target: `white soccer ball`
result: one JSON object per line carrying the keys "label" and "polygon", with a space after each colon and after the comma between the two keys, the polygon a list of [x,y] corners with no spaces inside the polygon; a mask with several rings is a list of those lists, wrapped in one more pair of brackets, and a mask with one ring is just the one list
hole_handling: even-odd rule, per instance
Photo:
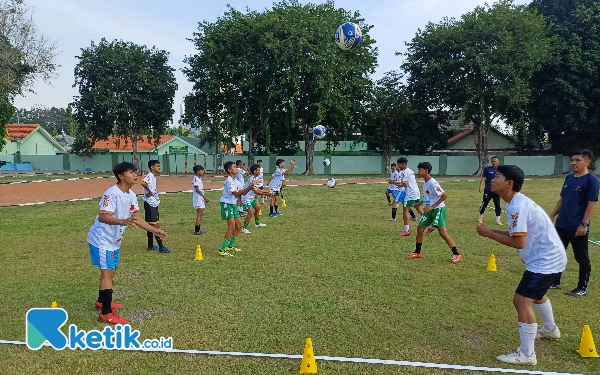
{"label": "white soccer ball", "polygon": [[323,165],[325,166],[329,166],[330,164],[330,160],[327,158],[326,157],[323,161]]}
{"label": "white soccer ball", "polygon": [[313,133],[315,138],[318,139],[323,139],[326,135],[327,131],[326,128],[322,125],[318,125],[313,128]]}
{"label": "white soccer ball", "polygon": [[327,184],[327,185],[329,188],[333,188],[335,187],[337,183],[335,179],[333,178],[329,178]]}
{"label": "white soccer ball", "polygon": [[350,50],[357,47],[360,43],[362,38],[362,31],[358,25],[350,22],[346,22],[337,28],[334,36],[335,42],[341,50]]}

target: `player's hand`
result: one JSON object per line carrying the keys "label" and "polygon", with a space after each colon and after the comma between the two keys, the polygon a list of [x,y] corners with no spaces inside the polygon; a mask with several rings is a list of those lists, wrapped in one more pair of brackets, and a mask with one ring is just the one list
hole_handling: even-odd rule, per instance
{"label": "player's hand", "polygon": [[166,232],[160,229],[155,229],[153,232],[154,235],[162,239],[165,239],[167,236]]}
{"label": "player's hand", "polygon": [[149,193],[146,193],[146,197],[149,198],[155,195],[151,192],[147,192]]}
{"label": "player's hand", "polygon": [[131,217],[127,219],[122,219],[122,225],[132,229],[136,227],[137,227],[137,220]]}
{"label": "player's hand", "polygon": [[210,199],[207,197],[204,198],[205,202],[206,203],[210,203]]}
{"label": "player's hand", "polygon": [[482,190],[480,186],[479,189],[479,193],[482,193]]}
{"label": "player's hand", "polygon": [[577,230],[575,235],[576,237],[585,236],[587,232],[587,227],[580,225]]}
{"label": "player's hand", "polygon": [[433,210],[433,207],[428,205],[427,205],[423,207],[423,211],[425,212],[429,212],[429,211]]}
{"label": "player's hand", "polygon": [[490,231],[489,227],[488,227],[484,224],[478,224],[476,228],[476,230],[480,236],[487,237]]}
{"label": "player's hand", "polygon": [[291,165],[295,165],[296,163],[295,159],[291,159],[290,163]]}

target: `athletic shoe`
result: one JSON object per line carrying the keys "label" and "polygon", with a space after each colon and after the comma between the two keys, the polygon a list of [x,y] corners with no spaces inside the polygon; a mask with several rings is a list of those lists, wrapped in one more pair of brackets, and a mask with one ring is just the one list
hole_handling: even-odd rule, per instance
{"label": "athletic shoe", "polygon": [[390,218],[392,217],[388,218],[387,217],[386,221],[394,221],[395,223],[396,219],[394,218]]}
{"label": "athletic shoe", "polygon": [[584,289],[577,288],[573,290],[566,293],[566,295],[577,297],[579,297],[586,296],[587,294],[586,290]]}
{"label": "athletic shoe", "polygon": [[526,357],[520,350],[520,348],[517,348],[516,352],[510,353],[505,355],[501,355],[496,357],[499,361],[512,364],[531,365],[537,365],[537,360],[535,352],[530,357]]}
{"label": "athletic shoe", "polygon": [[239,213],[241,217],[245,217],[247,215],[243,212],[238,211],[240,212]]}
{"label": "athletic shoe", "polygon": [[481,218],[479,218],[478,221],[479,224],[483,224],[483,219]]}
{"label": "athletic shoe", "polygon": [[561,289],[561,285],[560,284],[558,285],[552,285],[548,288],[551,289]]}
{"label": "athletic shoe", "polygon": [[161,253],[170,253],[170,251],[167,247],[163,246],[159,249],[160,254]]}
{"label": "athletic shoe", "polygon": [[226,250],[228,252],[234,251],[238,252],[242,251],[241,249],[233,247],[227,247]]}
{"label": "athletic shoe", "polygon": [[462,255],[458,254],[460,255],[454,255],[451,261],[452,264],[455,264],[461,261],[462,259]]}
{"label": "athletic shoe", "polygon": [[401,236],[410,236],[410,232],[408,231],[403,231],[401,234]]}
{"label": "athletic shoe", "polygon": [[407,259],[411,259],[422,258],[422,254],[420,253],[413,252],[411,253],[407,256]]}
{"label": "athletic shoe", "polygon": [[112,313],[104,314],[105,315],[101,314],[99,316],[99,321],[101,322],[113,324],[127,324],[127,320],[121,317],[116,313],[114,312],[110,312]]}
{"label": "athletic shoe", "polygon": [[274,215],[275,216],[280,216],[281,214],[279,212],[275,212]]}
{"label": "athletic shoe", "polygon": [[274,213],[271,213],[267,216],[272,217],[276,216],[275,215]]}
{"label": "athletic shoe", "polygon": [[426,233],[427,234],[429,234],[433,232],[436,228],[435,228],[431,226],[427,228]]}
{"label": "athletic shoe", "polygon": [[242,228],[241,232],[247,234],[251,234],[251,232],[246,228]]}
{"label": "athletic shoe", "polygon": [[416,221],[419,220],[415,217],[411,217],[410,220],[412,221]]}
{"label": "athletic shoe", "polygon": [[159,250],[159,247],[156,245],[151,246],[153,247],[148,247],[148,251],[157,250]]}
{"label": "athletic shoe", "polygon": [[503,226],[503,223],[499,221],[498,222],[497,220],[496,225],[501,226]]}
{"label": "athletic shoe", "polygon": [[228,257],[232,257],[233,255],[226,251],[220,252],[222,251],[218,251],[218,255],[221,256]]}
{"label": "athletic shoe", "polygon": [[[122,309],[124,305],[116,303],[113,300],[111,303],[111,309],[113,310]],[[102,303],[97,301],[95,304],[96,310],[102,311]]]}
{"label": "athletic shoe", "polygon": [[548,331],[542,328],[544,326],[537,328],[536,339],[559,339],[560,337],[560,331],[556,325],[553,331]]}
{"label": "athletic shoe", "polygon": [[207,234],[207,232],[202,230],[201,230],[197,232],[194,232],[194,235],[202,235]]}
{"label": "athletic shoe", "polygon": [[255,224],[255,227],[266,227],[267,225],[263,223],[258,222],[260,223]]}

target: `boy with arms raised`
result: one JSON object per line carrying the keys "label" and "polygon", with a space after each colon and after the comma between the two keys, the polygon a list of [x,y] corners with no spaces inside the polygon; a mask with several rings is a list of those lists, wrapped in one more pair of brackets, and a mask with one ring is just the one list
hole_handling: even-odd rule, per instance
{"label": "boy with arms raised", "polygon": [[255,219],[255,227],[266,227],[266,224],[261,223],[257,215],[261,205],[256,199],[256,195],[269,196],[273,193],[267,191],[263,191],[260,187],[263,182],[259,180],[260,170],[258,165],[256,163],[250,167],[250,176],[245,185],[244,188],[248,188],[249,185],[255,184],[259,187],[257,191],[251,190],[246,194],[242,196],[243,209],[248,211],[243,225],[242,232],[248,234],[252,233],[247,229],[253,215]]}
{"label": "boy with arms raised", "polygon": [[127,324],[126,320],[113,311],[124,306],[113,302],[112,297],[113,280],[119,261],[119,251],[126,228],[133,228],[137,226],[162,239],[166,237],[166,233],[162,230],[155,228],[139,217],[139,210],[137,196],[130,188],[137,183],[137,169],[132,163],[124,162],[116,165],[113,170],[117,183],[105,191],[100,201],[99,213],[96,218],[88,233],[88,240],[92,264],[97,266],[101,269],[99,295],[96,308],[101,311],[99,321],[114,324]]}
{"label": "boy with arms raised", "polygon": [[[536,365],[537,361],[533,343],[536,338],[549,339],[560,339],[560,332],[555,323],[551,302],[545,294],[566,267],[567,258],[565,249],[551,219],[542,208],[526,196],[520,193],[524,180],[524,173],[519,167],[511,165],[498,166],[496,176],[492,181],[491,189],[507,203],[506,209],[508,231],[491,230],[482,223],[477,226],[478,235],[492,239],[506,246],[517,248],[521,260],[526,264],[526,269],[513,297],[513,302],[518,314],[518,327],[520,338],[520,345],[515,352],[497,357],[499,361],[514,364]],[[542,318],[543,326],[538,328],[533,305]]]}
{"label": "boy with arms raised", "polygon": [[278,199],[284,178],[284,175],[289,174],[293,171],[295,164],[295,159],[290,160],[290,169],[285,169],[285,161],[282,159],[278,159],[276,162],[277,169],[272,175],[269,181],[268,185],[270,189],[274,192],[274,196],[272,196],[270,203],[270,212],[269,216],[272,217],[279,215],[278,208]]}

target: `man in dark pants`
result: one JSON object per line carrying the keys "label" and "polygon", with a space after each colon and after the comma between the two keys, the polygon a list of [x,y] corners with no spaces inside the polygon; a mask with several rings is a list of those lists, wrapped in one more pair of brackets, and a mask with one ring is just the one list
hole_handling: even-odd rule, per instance
{"label": "man in dark pants", "polygon": [[[591,217],[599,196],[600,183],[597,177],[588,171],[594,155],[588,150],[580,150],[571,154],[571,167],[573,172],[566,177],[558,202],[551,214],[552,220],[558,215],[555,225],[558,233],[565,247],[570,243],[576,260],[579,265],[579,280],[577,288],[565,294],[577,297],[586,295],[591,269],[591,265],[588,253],[588,237]],[[550,288],[559,289],[561,280],[560,275]]]}
{"label": "man in dark pants", "polygon": [[480,207],[479,224],[483,224],[483,217],[485,210],[489,204],[490,200],[493,200],[495,208],[496,220],[496,224],[500,226],[504,225],[500,222],[500,218],[502,211],[500,204],[500,199],[499,195],[491,191],[491,182],[495,177],[497,172],[497,168],[499,164],[499,159],[495,156],[491,158],[491,166],[486,167],[482,173],[482,177],[480,181],[479,193],[482,193],[482,186],[485,180],[485,188],[483,192],[483,200]]}

